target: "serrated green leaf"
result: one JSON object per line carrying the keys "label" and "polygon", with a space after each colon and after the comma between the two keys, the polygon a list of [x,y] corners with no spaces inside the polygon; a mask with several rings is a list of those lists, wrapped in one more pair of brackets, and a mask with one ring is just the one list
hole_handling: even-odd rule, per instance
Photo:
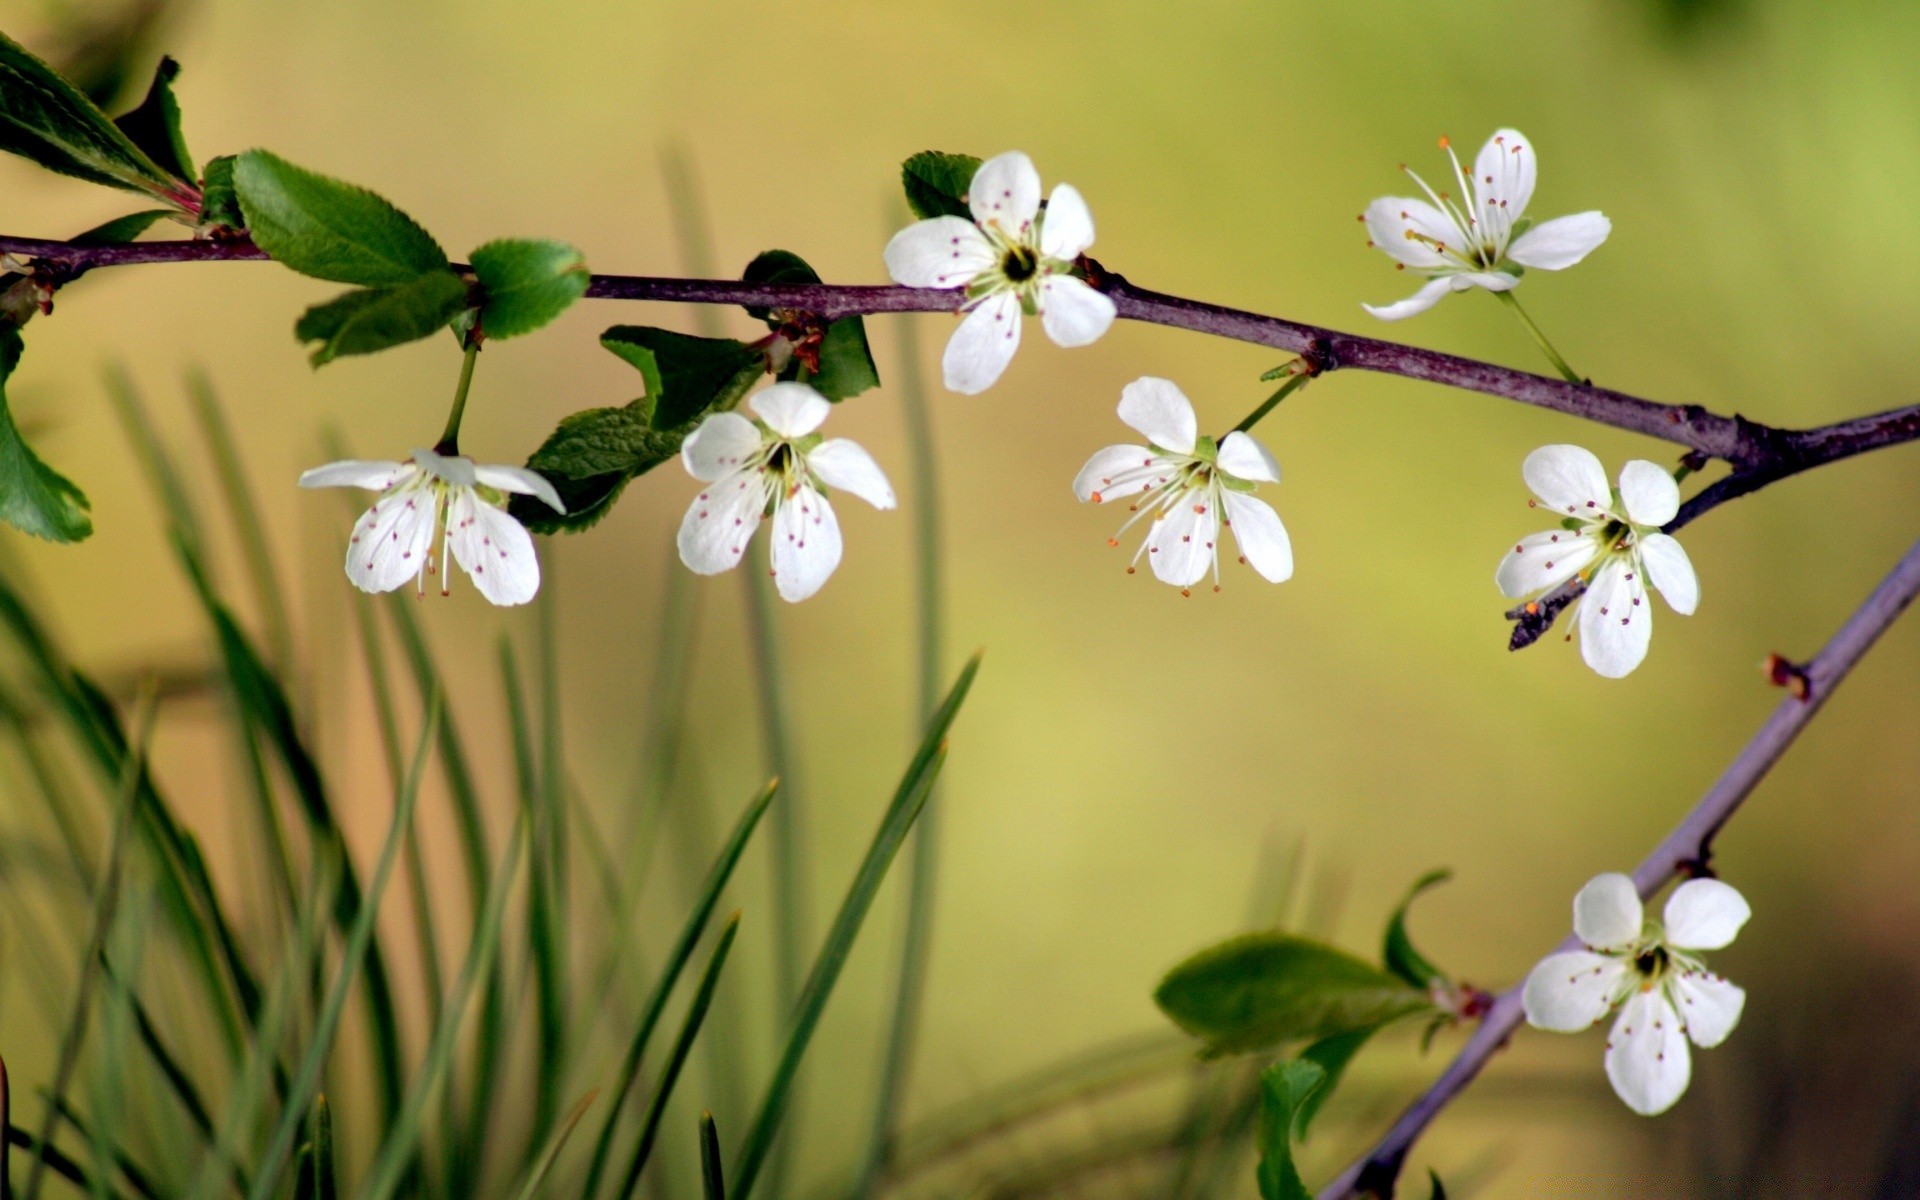
{"label": "serrated green leaf", "polygon": [[718,404],[723,407],[735,400],[766,367],[762,351],[732,339],[698,337],[650,327],[614,326],[603,332],[600,344],[641,371],[646,383],[646,405],[653,428],[667,430],[683,425]]}
{"label": "serrated green leaf", "polygon": [[1299,1111],[1326,1082],[1326,1071],[1318,1064],[1304,1058],[1272,1064],[1261,1076],[1261,1111],[1258,1143],[1260,1155],[1257,1177],[1262,1200],[1313,1200],[1299,1175],[1292,1156],[1292,1133]]}
{"label": "serrated green leaf", "polygon": [[1299,1058],[1313,1063],[1321,1068],[1325,1076],[1323,1084],[1308,1094],[1297,1109],[1294,1125],[1294,1136],[1305,1141],[1311,1123],[1321,1107],[1331,1096],[1352,1059],[1366,1042],[1377,1030],[1377,1026],[1335,1035],[1313,1043],[1301,1052]]}
{"label": "serrated green leaf", "polygon": [[130,243],[159,219],[174,215],[175,209],[157,209],[138,212],[115,218],[71,238],[70,245],[114,245]]}
{"label": "serrated green leaf", "polygon": [[202,200],[200,223],[202,228],[224,227],[237,230],[245,228],[245,219],[240,207],[234,183],[234,168],[236,156],[219,156],[207,163],[202,181]]}
{"label": "serrated green leaf", "polygon": [[316,368],[340,356],[373,353],[433,335],[467,309],[467,290],[463,278],[444,269],[396,286],[353,290],[307,310],[296,323],[295,336],[302,342],[321,342],[309,357]]}
{"label": "serrated green leaf", "polygon": [[[809,375],[806,382],[835,403],[877,386],[880,381],[861,317],[852,315],[829,323],[818,349],[819,370]],[[756,257],[743,272],[743,280],[750,283],[782,284],[817,284],[823,280],[801,257],[785,250],[770,250]],[[748,314],[766,322],[771,330],[781,325],[765,307],[747,306]],[[783,380],[796,378],[801,364],[796,360],[780,373]]]}
{"label": "serrated green leaf", "polygon": [[1451,878],[1451,870],[1442,868],[1430,871],[1417,880],[1393,913],[1384,934],[1383,961],[1387,969],[1413,986],[1429,990],[1435,982],[1448,983],[1450,978],[1421,955],[1413,945],[1406,927],[1406,916],[1412,901],[1425,891]]}
{"label": "serrated green leaf", "polygon": [[974,175],[983,161],[974,156],[925,151],[908,158],[902,165],[902,178],[908,206],[918,218],[927,219],[942,216],[953,216],[972,219],[966,196]]}
{"label": "serrated green leaf", "polygon": [[1427,993],[1339,949],[1301,937],[1277,932],[1259,932],[1238,937],[1198,953],[1171,970],[1155,991],[1156,1004],[1181,1028],[1206,1042],[1209,1055],[1260,1049],[1287,1042],[1316,1040],[1377,1026],[1404,1015],[1431,1008]]}
{"label": "serrated green leaf", "polygon": [[471,265],[483,289],[480,322],[486,336],[493,339],[508,338],[531,332],[552,321],[584,294],[591,278],[581,251],[562,242],[547,240],[501,239],[473,250]]}
{"label": "serrated green leaf", "polygon": [[568,511],[559,515],[533,497],[511,497],[509,512],[536,533],[575,532],[598,523],[630,480],[677,455],[686,431],[659,431],[650,426],[645,413],[633,406],[584,410],[567,416],[526,463],[551,481]]}
{"label": "serrated green leaf", "polygon": [[57,72],[4,34],[0,34],[0,148],[27,158],[51,170],[107,186],[146,192],[180,204],[179,182],[137,146],[96,105]]}
{"label": "serrated green leaf", "polygon": [[13,420],[4,390],[25,348],[18,329],[0,327],[0,520],[37,537],[56,542],[77,542],[92,534],[88,499],[77,486],[41,461],[21,437]]}
{"label": "serrated green leaf", "polygon": [[332,281],[372,287],[400,285],[449,266],[447,257],[432,237],[411,218],[376,193],[302,168],[261,149],[239,155],[232,174],[245,224],[257,246],[278,261],[303,274]]}
{"label": "serrated green leaf", "polygon": [[198,178],[181,129],[181,113],[171,85],[181,68],[169,55],[160,60],[145,98],[138,107],[114,119],[114,123],[128,139],[153,161],[181,182],[188,182]]}

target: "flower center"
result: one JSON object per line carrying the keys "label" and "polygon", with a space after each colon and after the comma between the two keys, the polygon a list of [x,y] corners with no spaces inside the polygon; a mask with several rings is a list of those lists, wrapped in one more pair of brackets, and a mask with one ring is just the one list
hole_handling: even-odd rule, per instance
{"label": "flower center", "polygon": [[1001,272],[1008,281],[1016,285],[1024,283],[1034,278],[1039,272],[1039,257],[1035,250],[1025,245],[1016,243],[1008,247],[1003,254],[1001,264]]}
{"label": "flower center", "polygon": [[1657,943],[1641,950],[1634,958],[1634,970],[1646,981],[1656,981],[1667,973],[1670,961],[1669,954],[1664,946]]}

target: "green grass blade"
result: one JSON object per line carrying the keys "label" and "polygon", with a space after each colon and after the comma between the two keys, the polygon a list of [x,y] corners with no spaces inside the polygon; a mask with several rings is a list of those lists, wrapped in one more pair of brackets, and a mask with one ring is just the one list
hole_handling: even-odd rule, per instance
{"label": "green grass blade", "polygon": [[560,1064],[566,1061],[566,1028],[571,1007],[570,984],[570,879],[566,811],[567,780],[564,762],[558,642],[556,555],[549,555],[546,566],[549,602],[539,606],[536,618],[540,651],[538,659],[541,726],[539,761],[539,807],[536,811],[534,870],[545,877],[547,922],[538,928],[546,944],[542,953],[550,959],[555,988],[549,1005],[557,1019],[543,1050],[543,1062],[554,1064],[553,1069],[542,1070],[534,1129],[543,1141],[557,1116],[560,1102]]}
{"label": "green grass blade", "polygon": [[923,806],[943,764],[947,734],[977,674],[981,658],[976,654],[965,666],[928,728],[900,783],[812,967],[794,1015],[792,1029],[765,1096],[732,1173],[734,1194],[740,1200],[747,1198],[771,1150],[787,1108],[794,1077],[885,874]]}
{"label": "green grass blade", "polygon": [[716,1126],[711,1112],[702,1112],[699,1131],[703,1194],[705,1200],[725,1200],[724,1170]]}
{"label": "green grass blade", "polygon": [[[939,852],[940,808],[930,796],[914,830],[907,867],[907,899],[894,1001],[885,1042],[873,1121],[855,1196],[870,1196],[894,1155],[902,1106],[920,1028],[930,956]],[[910,318],[897,323],[900,357],[897,378],[910,449],[910,471],[914,488],[916,580],[916,650],[920,723],[930,720],[937,705],[943,643],[939,477],[919,343],[919,321]]]}
{"label": "green grass blade", "polygon": [[84,1041],[92,1005],[92,995],[115,916],[139,792],[139,782],[144,777],[146,749],[157,711],[151,690],[142,697],[135,719],[133,742],[122,763],[107,857],[95,890],[87,948],[80,964],[71,1014],[59,1044],[50,1098],[22,1191],[23,1200],[36,1200],[47,1164],[45,1154],[58,1129],[63,1103]]}
{"label": "green grass blade", "polygon": [[636,1079],[644,1053],[673,988],[699,940],[726,885],[760,819],[767,810],[779,787],[778,780],[769,783],[744,811],[724,847],[710,869],[697,900],[643,1008],[641,1018],[622,1063],[608,1113],[598,1137],[582,1196],[589,1200],[597,1194],[622,1106]]}
{"label": "green grass blade", "polygon": [[206,371],[195,368],[188,373],[188,389],[201,433],[215,467],[223,499],[238,532],[242,554],[266,631],[270,660],[282,673],[292,669],[293,643],[287,607],[260,517],[261,511],[237,451],[225,415]]}
{"label": "green grass blade", "polygon": [[311,1130],[309,1143],[302,1147],[302,1171],[296,1183],[295,1200],[336,1200],[337,1190],[331,1112],[326,1095],[322,1093],[315,1097],[309,1124]]}
{"label": "green grass blade", "polygon": [[[109,1148],[104,1160],[96,1160],[95,1169],[89,1173],[86,1188],[93,1197],[108,1197],[112,1195],[112,1176],[116,1172],[122,1176],[135,1200],[163,1200],[161,1193],[146,1172],[123,1151]],[[62,1102],[60,1106],[62,1120],[96,1148],[111,1142],[97,1120],[89,1120],[68,1103]]]}
{"label": "green grass blade", "polygon": [[526,1182],[518,1194],[518,1200],[534,1200],[574,1130],[598,1095],[597,1089],[585,1095],[555,1129],[530,1171]]}
{"label": "green grass blade", "polygon": [[[20,1149],[43,1159],[49,1172],[60,1177],[82,1193],[93,1194],[96,1185],[84,1166],[55,1146],[43,1146],[31,1133],[10,1124],[5,1130],[5,1142],[11,1147]],[[104,1184],[109,1200],[129,1200],[124,1194]],[[0,1159],[7,1156],[0,1153]]]}
{"label": "green grass blade", "polygon": [[126,434],[154,489],[160,496],[171,526],[186,543],[197,560],[206,562],[204,528],[192,498],[155,427],[137,390],[124,366],[114,362],[106,370],[107,391]]}
{"label": "green grass blade", "polygon": [[673,1047],[642,1125],[642,1130],[618,1196],[628,1200],[636,1194],[641,1172],[649,1158],[678,1078],[704,1021],[740,923],[740,914],[736,912],[723,928]]}
{"label": "green grass blade", "polygon": [[275,1195],[307,1108],[317,1091],[320,1079],[354,981],[359,976],[372,941],[377,914],[415,808],[427,759],[441,717],[438,697],[431,698],[408,776],[396,797],[394,815],[365,892],[346,937],[337,972],[326,991],[311,1038],[290,1085],[284,1107],[256,1171],[247,1200],[268,1200]]}
{"label": "green grass blade", "polygon": [[416,1159],[423,1114],[449,1074],[463,1016],[482,976],[490,972],[500,949],[508,898],[513,889],[529,835],[527,819],[517,821],[472,935],[464,963],[454,983],[449,1002],[399,1114],[389,1130],[360,1194],[361,1200],[389,1200],[404,1185]]}

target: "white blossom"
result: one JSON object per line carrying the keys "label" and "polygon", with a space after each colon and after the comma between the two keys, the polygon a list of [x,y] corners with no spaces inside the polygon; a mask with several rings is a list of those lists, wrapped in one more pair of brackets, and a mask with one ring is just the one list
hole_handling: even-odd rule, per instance
{"label": "white blossom", "polygon": [[[425,576],[439,570],[443,596],[450,591],[449,556],[466,571],[484,598],[499,606],[530,602],[537,592],[541,574],[530,534],[505,510],[506,492],[533,495],[561,514],[566,508],[550,483],[538,473],[522,467],[480,464],[466,457],[416,449],[407,462],[344,460],[309,470],[300,477],[299,486],[307,488],[350,486],[380,491],[380,496],[354,526],[346,559],[346,572],[352,584],[372,594],[394,590],[413,578],[423,593]],[[442,532],[442,553],[437,564],[431,551],[436,529]]]}
{"label": "white blossom", "polygon": [[1647,918],[1631,878],[1611,872],[1592,879],[1574,899],[1574,932],[1586,948],[1552,955],[1535,966],[1523,989],[1523,1006],[1530,1025],[1557,1032],[1581,1032],[1616,1010],[1620,1013],[1607,1042],[1604,1068],[1617,1094],[1636,1113],[1652,1116],[1669,1109],[1685,1091],[1691,1077],[1688,1040],[1705,1049],[1721,1044],[1738,1023],[1746,996],[1742,989],[1705,969],[1698,952],[1727,947],[1752,914],[1738,890],[1715,879],[1695,879],[1675,889],[1664,908],[1664,923]]}
{"label": "white blossom", "polygon": [[1015,150],[983,162],[972,179],[967,197],[973,221],[948,215],[918,222],[893,236],[883,255],[894,282],[915,287],[966,287],[966,315],[950,340],[943,357],[944,382],[950,390],[974,395],[992,386],[1010,362],[1019,344],[1022,313],[1039,315],[1047,335],[1062,348],[1088,345],[1105,333],[1115,318],[1115,303],[1074,273],[1076,261],[1094,241],[1094,222],[1080,193],[1069,184],[1058,184],[1042,209],[1040,177],[1028,156]]}
{"label": "white blossom", "polygon": [[765,516],[772,521],[771,563],[777,591],[793,603],[813,595],[835,571],[843,553],[837,517],[821,485],[842,489],[885,511],[896,505],[889,482],[867,451],[846,438],[823,440],[816,432],[832,407],[818,391],[801,383],[773,383],[746,400],[758,422],[733,411],[712,414],[682,443],[681,459],[688,472],[705,484],[684,516],[676,541],[682,562],[696,573],[712,576],[739,564],[747,544]]}
{"label": "white blossom", "polygon": [[1514,288],[1525,268],[1560,270],[1577,263],[1608,238],[1612,224],[1601,212],[1591,211],[1556,218],[1531,227],[1523,214],[1535,188],[1537,168],[1531,146],[1517,130],[1497,130],[1476,156],[1472,178],[1467,178],[1447,139],[1440,141],[1449,154],[1460,197],[1436,191],[1410,168],[1402,167],[1428,198],[1382,197],[1372,202],[1363,216],[1372,244],[1397,261],[1398,267],[1430,278],[1412,297],[1385,306],[1363,305],[1369,313],[1384,320],[1398,320],[1427,310],[1449,292],[1478,286],[1498,293]]}
{"label": "white blossom", "polygon": [[1696,611],[1699,583],[1689,558],[1677,540],[1659,530],[1676,515],[1681,497],[1672,474],[1650,461],[1632,460],[1621,470],[1618,488],[1609,488],[1603,464],[1591,452],[1574,445],[1549,445],[1532,452],[1523,463],[1523,476],[1541,504],[1561,520],[1561,528],[1524,537],[1501,560],[1494,579],[1506,597],[1517,598],[1555,587],[1577,575],[1586,583],[1575,614],[1583,659],[1598,673],[1611,679],[1626,676],[1644,660],[1650,643],[1652,619],[1646,584],[1655,586],[1674,610],[1686,616]]}
{"label": "white blossom", "polygon": [[[1232,530],[1242,561],[1271,583],[1285,582],[1294,570],[1289,536],[1273,508],[1253,495],[1258,483],[1278,483],[1280,470],[1270,451],[1245,432],[1233,431],[1219,441],[1198,434],[1195,412],[1188,398],[1169,380],[1145,376],[1124,387],[1117,411],[1122,421],[1146,437],[1148,445],[1119,444],[1098,451],[1081,470],[1072,485],[1079,500],[1101,503],[1138,496],[1129,507],[1133,514],[1119,532],[1150,515],[1152,523],[1128,570],[1131,574],[1143,553],[1156,577],[1189,593],[1192,585],[1211,572],[1219,591],[1218,542],[1222,526]],[[1119,546],[1118,534],[1108,544]]]}

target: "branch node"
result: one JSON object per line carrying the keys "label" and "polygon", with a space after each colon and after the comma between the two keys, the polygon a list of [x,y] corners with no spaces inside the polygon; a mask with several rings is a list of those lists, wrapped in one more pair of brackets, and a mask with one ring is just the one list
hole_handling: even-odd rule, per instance
{"label": "branch node", "polygon": [[1813,682],[1805,665],[1796,663],[1777,653],[1770,653],[1762,665],[1763,672],[1770,686],[1785,688],[1797,699],[1804,702],[1810,700],[1813,694]]}

